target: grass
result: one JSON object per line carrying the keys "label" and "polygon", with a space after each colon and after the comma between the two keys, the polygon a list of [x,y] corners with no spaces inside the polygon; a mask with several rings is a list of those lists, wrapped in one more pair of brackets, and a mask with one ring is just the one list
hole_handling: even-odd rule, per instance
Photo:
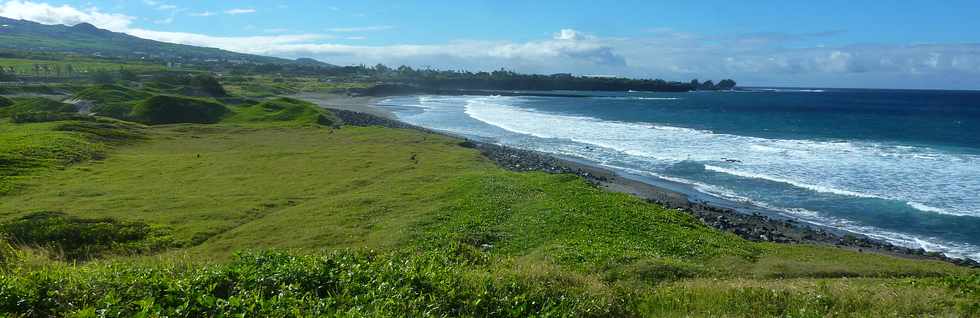
{"label": "grass", "polygon": [[[816,246],[753,243],[707,228],[686,214],[656,206],[626,195],[599,191],[575,176],[505,172],[452,138],[408,130],[290,124],[301,116],[280,116],[281,109],[247,105],[218,125],[174,125],[145,128],[146,140],[107,151],[107,146],[86,148],[109,154],[105,159],[70,165],[58,160],[16,180],[18,187],[0,200],[0,222],[14,222],[39,211],[61,211],[72,218],[105,220],[167,229],[171,249],[157,256],[126,257],[72,266],[57,263],[16,265],[0,281],[0,301],[12,312],[26,313],[33,309],[84,315],[103,309],[122,317],[136,314],[189,316],[246,313],[254,315],[388,315],[399,313],[414,315],[526,316],[532,314],[618,316],[816,316],[839,315],[872,316],[968,316],[978,314],[976,271],[932,261],[917,261]],[[0,125],[0,141],[36,138],[37,144],[73,145],[53,142],[76,135],[57,130],[62,123]],[[255,252],[233,257],[235,251],[281,249],[289,252]],[[270,125],[258,119],[271,118],[286,118],[285,125]],[[41,291],[59,296],[39,298]],[[81,139],[95,146],[103,142]]]}
{"label": "grass", "polygon": [[157,95],[137,103],[130,114],[131,119],[146,124],[204,123],[216,123],[229,113],[229,109],[222,104],[203,99],[189,98],[188,97],[164,95]]}
{"label": "grass", "polygon": [[238,107],[233,107],[234,115],[224,120],[224,122],[231,123],[264,123],[281,124],[284,122],[299,124],[320,125],[337,127],[341,124],[341,120],[329,112],[325,111],[313,104],[307,102],[289,98],[275,98],[252,105],[245,104]]}
{"label": "grass", "polygon": [[140,90],[128,87],[117,85],[96,85],[82,90],[74,95],[72,99],[91,101],[98,104],[104,104],[128,102],[144,99],[150,97],[150,93]]}
{"label": "grass", "polygon": [[111,145],[123,143],[130,140],[142,138],[140,128],[131,124],[109,120],[100,120],[88,122],[69,121],[25,124],[13,124],[0,121],[0,195],[16,190],[20,180],[30,179],[34,173],[56,171],[74,164],[103,157],[105,152]]}
{"label": "grass", "polygon": [[11,117],[19,113],[38,112],[63,113],[72,113],[76,112],[76,106],[45,98],[39,97],[31,97],[27,98],[15,98],[11,100],[13,104],[0,108],[0,118],[7,117]]}
{"label": "grass", "polygon": [[[68,76],[68,66],[70,65],[73,70],[71,74],[76,76],[99,71],[116,71],[122,69],[139,72],[161,71],[166,69],[164,65],[126,61],[108,61],[73,57],[59,60],[44,60],[13,58],[0,58],[0,66],[6,68],[13,67],[17,74],[28,75],[37,75],[47,77],[61,77]],[[42,69],[35,74],[35,65],[41,65]],[[42,66],[47,66],[48,72],[44,71]]]}

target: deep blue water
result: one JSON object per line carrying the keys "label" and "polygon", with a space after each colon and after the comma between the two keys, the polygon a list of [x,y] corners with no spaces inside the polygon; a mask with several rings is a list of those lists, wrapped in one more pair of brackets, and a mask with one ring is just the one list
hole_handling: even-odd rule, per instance
{"label": "deep blue water", "polygon": [[577,92],[590,98],[554,97],[418,96],[392,98],[379,103],[409,123],[513,146],[549,152],[612,168],[637,178],[687,192],[696,198],[723,202],[748,209],[759,209],[806,221],[870,235],[904,245],[980,260],[980,92],[886,90],[788,89],[756,89],[752,91],[672,93],[625,92],[621,93]]}

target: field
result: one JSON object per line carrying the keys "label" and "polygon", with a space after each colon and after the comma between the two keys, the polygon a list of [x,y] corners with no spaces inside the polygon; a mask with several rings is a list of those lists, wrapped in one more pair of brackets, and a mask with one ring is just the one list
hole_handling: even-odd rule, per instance
{"label": "field", "polygon": [[[106,232],[143,229],[126,242],[100,241],[82,249],[68,244],[22,244],[0,255],[9,260],[0,282],[0,310],[42,316],[47,314],[95,316],[99,310],[112,316],[192,316],[243,313],[284,316],[338,315],[495,316],[681,316],[968,316],[980,314],[980,273],[938,262],[910,260],[815,246],[752,243],[706,227],[692,217],[625,195],[600,191],[576,176],[506,172],[452,138],[409,130],[346,126],[338,128],[301,121],[253,121],[257,114],[235,109],[237,115],[215,125],[182,124],[150,127],[112,121],[96,130],[84,122],[0,124],[0,142],[24,155],[9,161],[41,160],[8,173],[8,190],[0,202],[0,222],[7,228],[38,226],[74,228],[85,239],[92,223]],[[46,218],[36,212],[61,212],[64,217]],[[31,233],[59,234],[46,228]]]}
{"label": "field", "polygon": [[[57,60],[43,60],[12,58],[0,58],[0,67],[2,67],[6,73],[12,67],[17,74],[47,77],[66,77],[72,75],[77,76],[100,71],[116,71],[123,69],[135,72],[161,71],[167,68],[163,65],[157,64],[133,62],[109,61],[81,58],[68,58]],[[36,72],[35,65],[41,66]]]}

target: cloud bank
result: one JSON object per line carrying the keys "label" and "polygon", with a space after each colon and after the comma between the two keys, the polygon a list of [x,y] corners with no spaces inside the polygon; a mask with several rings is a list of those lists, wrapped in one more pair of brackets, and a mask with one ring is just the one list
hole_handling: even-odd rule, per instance
{"label": "cloud bank", "polygon": [[[391,25],[325,28],[326,34],[280,34],[260,36],[220,37],[194,33],[158,31],[135,27],[136,17],[104,12],[94,7],[53,6],[46,3],[16,0],[0,3],[0,16],[34,21],[47,24],[74,24],[88,22],[100,27],[158,41],[216,47],[239,52],[287,57],[311,57],[335,64],[370,64],[379,63],[448,69],[488,70],[506,68],[524,72],[546,73],[609,74],[637,77],[658,77],[679,80],[729,77],[739,79],[742,84],[802,86],[954,88],[980,89],[980,43],[946,43],[897,45],[871,44],[830,47],[799,47],[795,45],[807,39],[831,38],[845,32],[841,30],[798,34],[778,32],[763,32],[747,34],[698,34],[666,29],[655,29],[630,38],[603,37],[572,29],[560,29],[550,37],[523,42],[472,40],[460,40],[437,44],[350,45],[336,42],[366,38],[360,33],[392,30]],[[257,13],[254,9],[228,9],[225,14]],[[203,17],[217,15],[212,12],[196,12],[189,15]],[[146,1],[157,8],[169,5],[161,2]],[[338,37],[329,33],[347,34]]]}

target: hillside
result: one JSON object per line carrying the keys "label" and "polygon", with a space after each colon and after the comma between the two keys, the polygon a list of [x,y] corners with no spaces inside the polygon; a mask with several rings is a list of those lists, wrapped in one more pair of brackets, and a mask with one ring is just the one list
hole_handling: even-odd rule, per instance
{"label": "hillside", "polygon": [[[210,60],[231,61],[240,63],[309,64],[312,60],[304,59],[299,61],[233,52],[219,49],[161,42],[139,38],[131,35],[104,30],[87,23],[82,23],[74,26],[56,25],[47,25],[29,21],[0,17],[0,49],[36,52],[65,53],[135,60],[146,59],[173,62],[202,62]],[[320,62],[321,66],[330,66]]]}
{"label": "hillside", "polygon": [[23,316],[279,316],[594,316],[598,317],[665,316],[804,317],[849,316],[976,316],[980,276],[976,270],[934,261],[905,259],[822,246],[751,242],[711,228],[690,215],[624,194],[603,191],[576,175],[507,171],[459,139],[417,130],[365,125],[348,113],[325,110],[289,97],[253,101],[221,93],[208,96],[180,94],[199,92],[192,85],[211,82],[187,78],[168,81],[89,86],[71,97],[94,102],[93,109],[120,108],[117,119],[78,115],[58,102],[20,96],[0,101],[0,209],[0,312]]}

